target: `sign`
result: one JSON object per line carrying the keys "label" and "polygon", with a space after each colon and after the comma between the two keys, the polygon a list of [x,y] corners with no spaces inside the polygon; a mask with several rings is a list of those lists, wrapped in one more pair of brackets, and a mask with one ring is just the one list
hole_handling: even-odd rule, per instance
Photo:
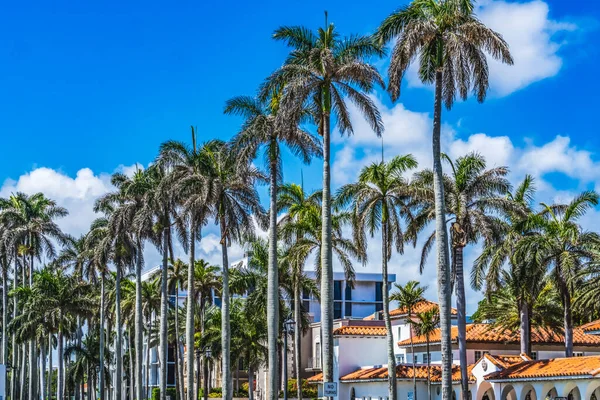
{"label": "sign", "polygon": [[414,393],[411,391],[409,391],[407,396],[407,400],[413,400],[414,398]]}
{"label": "sign", "polygon": [[0,400],[5,399],[6,399],[6,366],[1,364],[0,365]]}
{"label": "sign", "polygon": [[326,397],[337,397],[338,393],[337,392],[337,383],[335,382],[324,382],[323,387],[323,396]]}

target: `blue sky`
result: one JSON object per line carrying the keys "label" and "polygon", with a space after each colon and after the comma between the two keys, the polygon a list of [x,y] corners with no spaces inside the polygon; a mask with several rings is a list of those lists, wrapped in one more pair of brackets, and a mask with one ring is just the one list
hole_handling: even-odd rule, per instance
{"label": "blue sky", "polygon": [[[94,216],[89,209],[95,198],[110,188],[107,175],[119,169],[127,171],[136,163],[146,165],[153,160],[159,144],[166,139],[189,140],[189,125],[197,126],[202,141],[215,137],[227,139],[238,129],[241,120],[221,114],[225,100],[235,95],[252,94],[263,78],[280,65],[286,54],[286,48],[269,37],[279,25],[305,25],[314,29],[323,23],[323,9],[342,34],[371,33],[382,19],[404,2],[309,1],[297,2],[163,2],[10,2],[4,5],[0,21],[0,110],[2,149],[0,160],[0,196],[15,190],[44,191],[72,209],[72,216],[62,223],[66,229],[80,234]],[[457,104],[451,112],[444,113],[445,150],[455,156],[473,150],[481,151],[493,164],[510,165],[515,182],[527,171],[537,176],[540,196],[547,200],[566,199],[582,188],[595,188],[600,179],[598,123],[600,82],[597,78],[600,7],[596,2],[479,0],[477,9],[482,20],[505,36],[515,54],[515,67],[490,66],[492,85],[488,100],[482,106],[472,100]],[[384,114],[386,156],[413,151],[424,166],[430,166],[428,157],[432,91],[420,86],[409,73],[400,102],[392,105],[385,93],[373,93]],[[349,139],[335,139],[333,185],[344,184],[355,176],[358,168],[379,154],[380,144],[356,114],[357,135]],[[303,168],[306,186],[317,189],[320,185],[320,163]],[[296,159],[286,161],[285,179],[299,181],[300,173]],[[404,267],[413,271],[414,254],[398,260],[397,273]],[[201,248],[210,259],[217,256],[210,242]],[[374,60],[385,74],[386,60]],[[378,270],[375,251],[370,269]]]}

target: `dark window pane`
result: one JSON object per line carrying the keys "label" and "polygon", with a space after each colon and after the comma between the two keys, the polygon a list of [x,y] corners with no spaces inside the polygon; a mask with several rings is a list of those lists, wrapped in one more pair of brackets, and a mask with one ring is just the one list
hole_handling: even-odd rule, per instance
{"label": "dark window pane", "polygon": [[340,302],[335,302],[334,305],[334,319],[341,319],[342,317],[342,303]]}
{"label": "dark window pane", "polygon": [[383,309],[383,304],[381,303],[377,303],[376,302],[375,307],[376,312],[382,311]]}
{"label": "dark window pane", "polygon": [[302,304],[304,311],[309,312],[310,308],[310,302],[308,300],[304,300]]}
{"label": "dark window pane", "polygon": [[347,284],[345,290],[345,300],[352,300],[352,290],[351,286]]}
{"label": "dark window pane", "polygon": [[381,301],[383,300],[382,295],[382,282],[376,282],[375,291],[375,300],[377,301]]}
{"label": "dark window pane", "polygon": [[173,346],[169,346],[168,349],[168,362],[175,362],[175,347]]}
{"label": "dark window pane", "polygon": [[168,363],[167,374],[167,385],[175,385],[175,364]]}
{"label": "dark window pane", "polygon": [[348,302],[346,302],[345,305],[345,316],[347,317],[351,317],[352,315],[352,303]]}
{"label": "dark window pane", "polygon": [[334,281],[334,300],[342,300],[341,291],[342,281]]}
{"label": "dark window pane", "polygon": [[310,298],[310,294],[308,290],[307,289],[303,289],[303,293],[302,297],[303,299],[307,299]]}

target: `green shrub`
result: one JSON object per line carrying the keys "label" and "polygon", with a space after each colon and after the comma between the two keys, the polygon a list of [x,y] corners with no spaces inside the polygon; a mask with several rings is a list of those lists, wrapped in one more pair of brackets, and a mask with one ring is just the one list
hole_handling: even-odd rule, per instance
{"label": "green shrub", "polygon": [[[302,380],[301,386],[302,390],[302,398],[314,398],[318,397],[318,390],[317,385],[308,383],[306,380]],[[288,397],[296,397],[297,389],[297,383],[296,379],[289,379],[287,386],[288,393]],[[283,391],[281,391],[279,397],[283,398]]]}
{"label": "green shrub", "polygon": [[[168,397],[169,395],[172,400],[176,400],[177,398],[177,391],[175,387],[168,387],[167,390],[167,395]],[[151,399],[154,400],[160,400],[160,388],[156,387],[152,389]]]}

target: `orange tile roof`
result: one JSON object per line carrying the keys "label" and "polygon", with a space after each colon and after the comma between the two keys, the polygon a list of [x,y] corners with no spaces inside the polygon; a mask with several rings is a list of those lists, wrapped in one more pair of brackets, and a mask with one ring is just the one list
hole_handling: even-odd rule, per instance
{"label": "orange tile roof", "polygon": [[[438,303],[432,302],[427,300],[423,300],[415,305],[415,308],[413,309],[413,313],[419,313],[428,311],[434,308],[438,308],[439,307]],[[407,309],[403,307],[402,308],[398,308],[390,311],[390,317],[396,317],[403,316],[407,315]],[[363,319],[367,320],[374,320],[377,313],[368,316]],[[457,315],[457,310],[452,307],[451,312],[453,315]]]}
{"label": "orange tile roof", "polygon": [[[340,380],[345,381],[361,381],[384,380],[388,379],[388,371],[387,366],[378,366],[374,367],[366,367],[341,377]],[[397,379],[413,379],[413,366],[406,364],[399,364],[396,368],[396,375]],[[441,367],[438,365],[430,365],[431,377],[431,382],[437,383],[441,382]],[[427,380],[427,366],[423,365],[419,365],[414,368],[416,379],[423,380]],[[460,370],[459,366],[455,365],[452,371],[452,380],[456,382],[460,381]],[[471,373],[474,364],[468,366],[469,380],[474,382],[475,378]]]}
{"label": "orange tile roof", "polygon": [[593,331],[600,331],[600,318],[599,320],[593,321],[588,323],[581,326],[579,327],[582,329],[586,332]]}
{"label": "orange tile roof", "polygon": [[333,331],[333,336],[386,336],[387,329],[383,326],[354,326],[343,326],[338,328]]}
{"label": "orange tile roof", "polygon": [[594,377],[600,375],[600,356],[587,356],[585,357],[555,358],[556,359],[533,361],[527,361],[511,366],[504,370],[490,374],[485,377],[486,380],[512,380],[538,378],[557,377],[571,376]]}
{"label": "orange tile roof", "polygon": [[321,383],[323,379],[323,373],[319,373],[306,379],[307,382],[310,383]]}
{"label": "orange tile roof", "polygon": [[[489,324],[468,324],[466,328],[466,338],[467,342],[485,343],[519,343],[520,339],[519,332],[511,332],[494,326]],[[540,329],[532,330],[531,338],[531,342],[535,344],[559,344],[564,343],[564,334],[547,329]],[[600,346],[600,336],[596,335],[586,334],[582,328],[573,328],[573,344],[579,346]],[[430,335],[430,343],[435,343],[440,342],[440,330],[439,328]],[[426,340],[425,336],[417,336],[413,338],[413,344],[425,344]],[[451,335],[452,341],[456,341],[458,336],[458,328],[454,325],[451,329]],[[398,343],[399,346],[405,346],[410,345],[410,339],[406,339]]]}
{"label": "orange tile roof", "polygon": [[486,353],[484,356],[487,360],[500,367],[505,369],[513,365],[520,363],[524,361],[531,361],[531,358],[524,354],[518,355],[491,355]]}

